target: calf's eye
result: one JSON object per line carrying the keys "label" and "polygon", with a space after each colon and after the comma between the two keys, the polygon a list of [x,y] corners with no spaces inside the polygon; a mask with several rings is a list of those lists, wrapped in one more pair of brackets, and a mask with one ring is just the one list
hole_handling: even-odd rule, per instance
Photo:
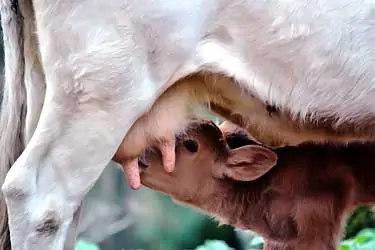
{"label": "calf's eye", "polygon": [[187,140],[183,142],[183,144],[188,151],[192,153],[196,153],[198,150],[198,143],[196,141],[192,140]]}

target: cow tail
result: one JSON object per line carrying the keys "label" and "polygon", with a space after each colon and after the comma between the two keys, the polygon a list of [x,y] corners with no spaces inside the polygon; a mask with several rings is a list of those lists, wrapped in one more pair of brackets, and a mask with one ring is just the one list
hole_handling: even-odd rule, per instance
{"label": "cow tail", "polygon": [[[0,180],[2,185],[10,168],[22,152],[25,146],[24,139],[24,127],[26,111],[26,90],[24,84],[24,59],[23,36],[23,18],[19,6],[18,0],[1,0],[0,5],[1,22],[3,33],[4,57],[4,84],[3,95],[0,113]],[[7,209],[3,193],[1,192],[0,209],[0,249],[5,250],[11,249],[9,228],[8,223]]]}

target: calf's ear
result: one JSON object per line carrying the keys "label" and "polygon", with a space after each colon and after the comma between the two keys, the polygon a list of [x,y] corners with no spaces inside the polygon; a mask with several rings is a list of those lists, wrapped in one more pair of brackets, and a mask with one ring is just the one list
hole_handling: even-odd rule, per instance
{"label": "calf's ear", "polygon": [[277,159],[276,153],[269,149],[261,146],[253,145],[248,145],[231,150],[225,164],[224,168],[224,174],[233,179],[240,181],[251,181],[257,179],[269,171],[272,167],[276,165]]}

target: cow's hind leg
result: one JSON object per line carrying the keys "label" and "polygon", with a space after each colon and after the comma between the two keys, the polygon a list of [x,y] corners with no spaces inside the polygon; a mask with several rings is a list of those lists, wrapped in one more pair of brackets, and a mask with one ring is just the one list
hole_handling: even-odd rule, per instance
{"label": "cow's hind leg", "polygon": [[[116,151],[126,133],[138,117],[149,109],[157,97],[157,85],[150,78],[142,64],[132,61],[130,54],[136,52],[127,49],[137,47],[133,44],[127,44],[126,40],[116,40],[117,37],[97,36],[101,39],[96,43],[92,40],[89,46],[82,47],[78,52],[64,51],[58,56],[51,51],[42,53],[47,85],[45,101],[37,127],[24,151],[11,168],[2,187],[8,205],[12,250],[62,250],[75,212],[84,197],[94,184]],[[49,39],[40,39],[47,42],[40,47],[59,51]],[[53,61],[55,57],[65,59]]]}

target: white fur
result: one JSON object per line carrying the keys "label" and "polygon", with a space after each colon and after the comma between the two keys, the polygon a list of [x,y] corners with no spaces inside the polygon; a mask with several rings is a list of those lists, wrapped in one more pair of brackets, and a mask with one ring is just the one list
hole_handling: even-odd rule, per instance
{"label": "white fur", "polygon": [[[277,105],[288,110],[295,116],[313,114],[316,119],[332,115],[340,117],[337,124],[353,120],[362,120],[369,115],[375,117],[375,46],[373,40],[375,32],[374,20],[375,0],[304,0],[300,1],[282,0],[206,0],[174,0],[152,1],[148,0],[106,1],[91,0],[75,1],[55,1],[35,0],[33,4],[40,57],[35,57],[42,67],[43,73],[35,69],[30,58],[30,43],[26,43],[25,64],[27,98],[38,96],[39,100],[27,99],[31,109],[28,113],[26,147],[9,172],[3,185],[8,208],[13,250],[39,249],[59,250],[63,248],[73,216],[85,194],[89,191],[120,144],[124,136],[138,118],[147,112],[158,97],[177,80],[189,74],[204,70],[221,73],[234,77],[242,88],[248,90],[261,101]],[[59,229],[50,235],[37,233],[36,228],[47,218],[57,219]],[[40,113],[43,94],[36,95],[45,80],[46,86],[44,103]],[[2,153],[11,141],[3,140],[0,146]],[[8,71],[6,85],[12,86],[10,78],[13,72]],[[10,97],[6,111],[15,107]],[[12,161],[10,155],[2,156],[2,162]],[[16,49],[6,42],[7,53]],[[10,126],[1,131],[2,135],[12,130]],[[7,63],[11,63],[11,55],[7,54]],[[26,23],[34,21],[27,19]]]}

